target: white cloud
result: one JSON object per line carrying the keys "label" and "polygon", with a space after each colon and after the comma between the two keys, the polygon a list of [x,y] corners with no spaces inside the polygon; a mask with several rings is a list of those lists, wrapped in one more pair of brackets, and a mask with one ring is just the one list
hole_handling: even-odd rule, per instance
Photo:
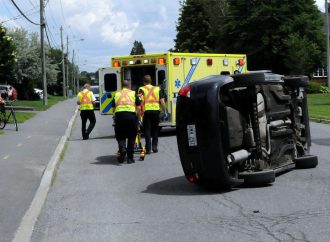
{"label": "white cloud", "polygon": [[112,13],[101,25],[101,33],[100,33],[103,38],[104,41],[109,42],[118,46],[123,46],[126,42],[131,42],[133,34],[139,26],[139,22],[130,22],[125,12],[116,12],[116,13]]}
{"label": "white cloud", "polygon": [[320,10],[324,12],[325,8],[325,1],[323,0],[316,0],[316,4]]}
{"label": "white cloud", "polygon": [[[179,0],[104,0],[93,1],[89,0],[60,0],[52,1],[50,0],[46,6],[46,17],[51,40],[54,39],[55,44],[60,47],[60,26],[63,26],[64,42],[65,44],[65,36],[68,35],[69,41],[69,51],[71,56],[73,47],[75,50],[75,58],[81,57],[81,60],[88,60],[88,62],[78,62],[82,65],[80,69],[86,69],[93,71],[98,62],[99,66],[110,65],[110,57],[117,55],[128,55],[133,45],[134,40],[142,41],[147,53],[164,52],[173,47],[173,40],[175,37],[175,22],[178,18]],[[13,5],[9,3],[4,7],[0,7],[0,19],[8,19],[18,15]],[[30,28],[34,32],[39,32],[38,26],[32,25],[23,19],[6,23],[6,26]],[[16,2],[25,12],[32,8],[30,1],[22,0],[16,0]],[[38,19],[38,11],[35,14],[30,16],[33,20]],[[79,41],[79,39],[84,39],[84,41]]]}
{"label": "white cloud", "polygon": [[[121,11],[115,10],[111,4],[111,2],[103,1],[99,1],[97,4],[83,11],[80,10],[80,13],[74,15],[68,19],[69,25],[83,33],[88,33],[89,36],[93,35],[102,37],[101,41],[117,46],[123,46],[126,41],[131,41],[135,30],[139,27],[139,22],[130,20],[125,12]],[[78,0],[70,0],[71,4]]]}

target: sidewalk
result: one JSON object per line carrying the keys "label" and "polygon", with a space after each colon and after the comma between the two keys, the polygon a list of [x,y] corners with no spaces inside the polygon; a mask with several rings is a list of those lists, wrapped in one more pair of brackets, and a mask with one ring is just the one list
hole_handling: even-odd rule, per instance
{"label": "sidewalk", "polygon": [[76,105],[74,99],[70,99],[59,103],[45,111],[38,112],[35,117],[18,126],[18,132],[15,131],[14,125],[8,124],[4,130],[5,134],[0,136],[0,241],[11,241],[20,223],[22,218],[29,207],[42,178],[43,173],[57,146],[60,140],[65,133],[69,122],[75,112]]}

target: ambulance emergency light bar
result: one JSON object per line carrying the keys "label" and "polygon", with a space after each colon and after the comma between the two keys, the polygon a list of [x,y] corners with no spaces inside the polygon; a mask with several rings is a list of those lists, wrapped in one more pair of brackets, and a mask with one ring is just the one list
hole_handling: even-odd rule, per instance
{"label": "ambulance emergency light bar", "polygon": [[[149,61],[149,59],[139,60],[141,59],[135,60],[129,60],[128,62],[126,61],[122,61],[122,66],[133,65],[138,65],[143,63],[144,64],[150,64],[148,63],[154,64],[156,63],[156,59],[154,58],[150,59]],[[164,58],[158,58],[157,60],[157,64],[161,65],[165,65],[166,63],[166,59]],[[121,66],[120,61],[116,61],[118,60],[114,61],[113,62],[113,67],[119,67]]]}

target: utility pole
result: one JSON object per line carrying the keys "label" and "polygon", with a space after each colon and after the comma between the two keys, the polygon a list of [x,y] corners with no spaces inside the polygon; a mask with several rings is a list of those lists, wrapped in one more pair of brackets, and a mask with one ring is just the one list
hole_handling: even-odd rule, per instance
{"label": "utility pole", "polygon": [[42,70],[43,88],[43,103],[44,105],[48,105],[47,94],[47,90],[46,71],[45,57],[44,38],[45,23],[44,14],[44,0],[40,0],[40,29],[41,35],[40,33],[41,39],[41,59],[42,65],[41,72]]}
{"label": "utility pole", "polygon": [[74,57],[74,50],[73,48],[72,63],[72,84],[73,94],[76,94],[76,90],[75,79],[75,72]]}
{"label": "utility pole", "polygon": [[76,76],[76,82],[77,88],[76,86],[77,90],[77,94],[78,94],[80,90],[79,87],[79,77],[80,79],[79,75],[79,71],[75,70]]}
{"label": "utility pole", "polygon": [[327,47],[327,82],[329,89],[330,87],[330,64],[329,47],[329,21],[328,0],[325,0],[325,9],[326,25],[326,33],[327,45],[326,49]]}
{"label": "utility pole", "polygon": [[61,33],[61,42],[62,58],[62,74],[63,82],[62,80],[63,85],[62,83],[63,93],[63,97],[66,98],[66,89],[65,74],[65,66],[64,53],[63,40],[63,36],[62,32],[63,30],[62,25],[60,29]]}
{"label": "utility pole", "polygon": [[68,34],[67,36],[67,52],[66,52],[67,54],[66,59],[67,63],[66,70],[66,77],[67,83],[65,84],[67,84],[66,88],[67,92],[67,96],[68,98],[69,83],[69,67],[68,69],[69,65],[69,58],[68,43]]}

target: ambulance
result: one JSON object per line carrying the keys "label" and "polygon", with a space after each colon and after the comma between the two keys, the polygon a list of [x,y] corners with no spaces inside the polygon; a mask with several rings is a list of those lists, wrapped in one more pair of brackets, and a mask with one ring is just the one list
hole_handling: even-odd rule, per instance
{"label": "ambulance", "polygon": [[144,75],[150,75],[152,80],[152,84],[160,87],[165,92],[167,109],[169,116],[168,120],[160,124],[160,126],[176,126],[176,104],[178,93],[181,88],[189,83],[200,79],[210,75],[228,75],[238,73],[243,73],[247,72],[247,62],[245,54],[225,54],[177,53],[169,52],[168,53],[120,56],[111,58],[111,68],[99,68],[100,109],[101,114],[113,114],[113,100],[115,92],[121,89],[121,80],[129,80],[131,83],[131,89],[137,91],[143,84],[142,80]]}

